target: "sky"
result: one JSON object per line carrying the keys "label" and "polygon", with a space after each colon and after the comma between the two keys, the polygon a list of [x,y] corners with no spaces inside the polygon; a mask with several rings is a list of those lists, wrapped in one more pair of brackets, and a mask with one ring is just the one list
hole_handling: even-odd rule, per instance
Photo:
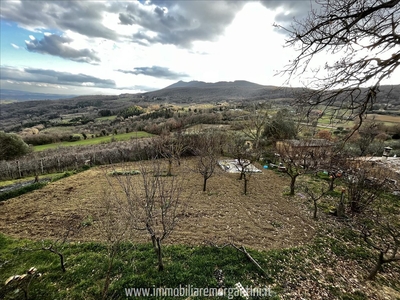
{"label": "sky", "polygon": [[[315,5],[314,1],[306,0],[259,1],[187,0],[110,1],[104,0],[88,1],[46,0],[0,0],[0,88],[34,92],[73,95],[134,93],[161,89],[180,80],[187,81],[195,80],[208,82],[245,80],[264,85],[283,86],[287,78],[276,74],[297,55],[292,48],[285,47],[285,32],[276,28],[275,23],[288,27],[294,19],[303,19]],[[291,86],[302,86],[301,81],[294,81]]]}

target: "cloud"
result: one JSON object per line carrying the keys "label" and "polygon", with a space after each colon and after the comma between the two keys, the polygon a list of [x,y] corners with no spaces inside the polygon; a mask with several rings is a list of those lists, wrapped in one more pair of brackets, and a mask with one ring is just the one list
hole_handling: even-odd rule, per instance
{"label": "cloud", "polygon": [[174,72],[167,68],[158,66],[153,66],[151,67],[144,67],[134,68],[134,70],[117,70],[120,72],[127,74],[141,75],[150,76],[154,77],[159,78],[174,80],[179,79],[185,77],[189,77],[187,74]]}
{"label": "cloud", "polygon": [[[245,1],[219,0],[215,1],[184,1],[170,0],[117,2],[113,1],[7,1],[7,5],[2,6],[1,19],[16,22],[21,26],[32,29],[57,30],[65,31],[69,30],[88,37],[102,38],[115,41],[124,40],[128,37],[135,42],[144,45],[159,44],[171,44],[183,48],[191,48],[193,41],[216,41],[224,32],[227,26],[231,24],[237,13],[249,2]],[[261,0],[260,3],[272,10],[277,9],[278,13],[275,22],[288,27],[294,16],[300,18],[306,16],[311,7],[312,0],[297,1],[293,0],[278,1],[274,0]]]}
{"label": "cloud", "polygon": [[100,59],[93,50],[86,49],[76,50],[66,44],[72,43],[72,39],[63,36],[59,36],[55,34],[48,35],[44,35],[44,38],[42,40],[38,40],[34,39],[30,41],[25,41],[26,46],[27,50],[31,52],[35,52],[43,54],[48,54],[56,56],[78,62],[83,62],[92,64],[96,64],[100,62]]}
{"label": "cloud", "polygon": [[88,75],[84,74],[75,74],[67,72],[60,72],[52,70],[41,69],[27,68],[20,70],[15,68],[7,67],[0,67],[1,80],[9,80],[21,82],[38,82],[46,84],[71,85],[72,86],[89,86],[101,88],[116,88],[115,80],[103,79]]}
{"label": "cloud", "polygon": [[218,1],[154,1],[144,5],[138,1],[129,3],[126,7],[125,11],[120,12],[119,17],[121,24],[138,26],[140,29],[132,35],[133,40],[141,43],[146,42],[150,44],[160,43],[163,44],[172,44],[186,48],[190,48],[193,41],[215,41],[218,36],[222,35],[226,27],[232,22],[235,17],[236,13],[242,9],[246,2],[244,1],[229,1],[222,0]]}
{"label": "cloud", "polygon": [[1,17],[2,19],[18,23],[20,26],[32,29],[59,29],[65,31],[70,30],[89,37],[98,37],[113,40],[117,40],[120,34],[103,25],[104,13],[108,10],[110,5],[105,1],[30,1],[24,0],[22,1],[7,1],[7,5],[2,5],[1,10]]}
{"label": "cloud", "polygon": [[[273,22],[285,28],[291,29],[292,26],[297,26],[295,21],[301,21],[307,18],[312,10],[319,10],[321,5],[320,6],[319,1],[311,0],[289,0],[283,1],[268,0],[264,0],[260,1],[266,8],[277,11],[277,14],[276,14]],[[275,28],[273,29],[282,34],[287,35],[288,33],[287,31],[280,28]]]}
{"label": "cloud", "polygon": [[[140,28],[132,35],[134,41],[144,45],[159,43],[164,44],[173,44],[185,48],[190,48],[193,41],[214,41],[223,34],[227,26],[230,25],[237,14],[245,5],[247,1],[237,1],[221,0],[219,1],[148,1],[146,5],[138,1],[127,5],[125,11],[119,13],[119,19],[121,24],[128,25],[135,25]],[[271,24],[275,21],[284,26],[289,26],[295,17],[299,19],[305,18],[312,7],[311,0],[298,1],[288,0],[284,1],[268,0],[264,0],[259,2],[270,10],[276,10],[277,14],[275,20],[271,20]]]}
{"label": "cloud", "polygon": [[16,49],[17,49],[21,48],[17,45],[13,43],[11,43],[11,46]]}

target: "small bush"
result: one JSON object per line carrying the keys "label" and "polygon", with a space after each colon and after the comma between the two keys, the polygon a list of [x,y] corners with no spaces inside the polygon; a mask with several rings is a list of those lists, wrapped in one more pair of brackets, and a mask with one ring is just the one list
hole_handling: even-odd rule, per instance
{"label": "small bush", "polygon": [[13,198],[32,191],[35,190],[39,189],[47,185],[47,182],[37,182],[32,184],[31,184],[18,189],[7,192],[0,194],[0,202],[3,201]]}
{"label": "small bush", "polygon": [[140,174],[140,171],[136,170],[126,171],[115,171],[117,170],[113,171],[108,175],[115,176],[123,176],[136,175]]}

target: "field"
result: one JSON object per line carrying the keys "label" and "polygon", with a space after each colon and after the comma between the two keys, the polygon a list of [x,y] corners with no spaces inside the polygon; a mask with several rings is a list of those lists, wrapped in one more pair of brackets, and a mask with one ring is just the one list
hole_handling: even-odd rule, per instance
{"label": "field", "polygon": [[[399,299],[399,284],[397,280],[400,269],[394,264],[385,268],[378,280],[372,283],[364,281],[364,277],[374,264],[375,257],[371,251],[358,245],[358,237],[321,210],[318,221],[312,220],[310,204],[300,193],[295,197],[287,196],[289,178],[278,172],[268,169],[250,176],[248,194],[243,195],[243,181],[238,180],[239,174],[226,173],[220,170],[208,180],[207,191],[202,193],[202,177],[192,171],[196,158],[183,159],[180,166],[173,164],[172,175],[185,179],[183,203],[185,208],[179,219],[178,227],[165,242],[164,253],[166,268],[163,272],[157,272],[155,256],[147,233],[138,234],[121,248],[111,272],[114,276],[110,288],[110,299],[125,299],[124,290],[128,287],[175,287],[180,285],[217,286],[213,273],[217,267],[224,271],[226,287],[232,287],[239,281],[250,286],[270,286],[277,297],[267,299],[339,299],[368,300]],[[117,177],[109,175],[113,171],[134,171],[151,162],[137,162],[108,166],[94,167],[66,178],[50,183],[43,188],[0,203],[0,270],[4,271],[0,279],[5,280],[13,274],[21,274],[34,265],[44,274],[32,284],[32,299],[100,299],[107,272],[106,266],[110,263],[107,245],[100,221],[105,212],[103,198],[111,185],[118,188]],[[61,272],[57,256],[47,251],[34,251],[61,238],[70,229],[68,243],[59,247],[66,257],[67,272]],[[229,243],[244,246],[263,268],[264,273],[242,253],[231,247],[217,248],[209,245],[225,245]],[[133,175],[132,180],[140,180],[141,175]],[[18,299],[10,292],[7,299]],[[164,160],[162,169],[167,170],[167,164]],[[0,287],[0,297],[5,290]]]}
{"label": "field", "polygon": [[34,151],[41,151],[49,149],[53,149],[59,147],[77,146],[81,146],[94,145],[104,143],[108,143],[112,141],[123,141],[135,138],[141,138],[153,136],[147,132],[139,131],[136,132],[132,132],[120,134],[109,136],[104,136],[86,139],[86,140],[82,139],[78,141],[70,142],[62,142],[58,143],[41,145],[33,147]]}
{"label": "field", "polygon": [[[332,111],[328,110],[327,114],[318,119],[318,125],[321,127],[335,129],[338,127],[353,128],[356,122],[352,120],[340,120],[336,119],[330,120]],[[378,123],[382,123],[388,126],[396,125],[400,123],[400,116],[379,114],[371,113],[367,115],[366,120],[374,121]],[[344,114],[344,111],[340,111],[339,115]]]}
{"label": "field", "polygon": [[[288,184],[288,178],[269,170],[264,170],[263,173],[251,176],[248,195],[243,195],[243,182],[238,180],[238,174],[228,174],[219,170],[217,174],[209,179],[207,192],[202,192],[202,177],[190,169],[194,159],[188,159],[179,167],[174,165],[173,174],[185,177],[185,210],[176,230],[166,242],[193,245],[199,245],[208,240],[219,243],[230,241],[256,249],[274,249],[293,246],[308,242],[313,237],[314,229],[308,210],[292,198],[284,196],[285,188]],[[113,169],[108,166],[93,168],[70,177],[52,183],[41,189],[4,202],[0,207],[0,232],[12,236],[39,240],[44,239],[57,239],[65,231],[66,225],[71,219],[77,225],[85,223],[81,230],[75,232],[71,239],[79,241],[101,240],[100,234],[95,230],[98,216],[102,214],[99,209],[104,192],[109,186],[106,175]],[[133,170],[138,169],[138,162],[127,165],[115,165],[116,170],[126,168]],[[137,237],[139,241],[147,241],[147,235]]]}
{"label": "field", "polygon": [[374,114],[372,114],[368,116],[368,119],[373,119],[377,122],[382,122],[386,124],[387,125],[391,125],[400,123],[400,116],[386,115]]}

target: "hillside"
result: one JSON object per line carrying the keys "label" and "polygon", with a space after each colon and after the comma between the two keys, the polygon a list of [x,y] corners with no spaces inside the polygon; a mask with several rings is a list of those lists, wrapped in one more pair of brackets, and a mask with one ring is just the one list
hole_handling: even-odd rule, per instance
{"label": "hillside", "polygon": [[[144,106],[155,103],[186,104],[195,104],[227,102],[238,103],[256,101],[276,101],[282,104],[289,104],[302,89],[297,88],[270,86],[265,86],[242,80],[230,82],[224,81],[213,83],[194,81],[188,82],[180,81],[156,91],[134,94],[108,95],[99,95],[79,96],[67,99],[51,100],[49,94],[39,94],[35,96],[46,95],[46,101],[42,100],[20,101],[5,104],[0,102],[0,130],[10,131],[22,122],[35,124],[55,119],[60,120],[62,116],[69,115],[82,116],[97,116],[100,110],[109,110],[116,115],[120,110],[133,105],[140,105]],[[370,113],[397,115],[400,108],[400,85],[382,86]],[[28,99],[33,96],[29,93],[14,91],[22,99]],[[6,93],[0,97],[8,97]]]}
{"label": "hillside", "polygon": [[16,90],[4,89],[0,89],[0,100],[21,101],[43,100],[52,100],[65,99],[75,97],[78,95],[68,95],[56,94],[40,93],[36,93]]}
{"label": "hillside", "polygon": [[148,100],[165,100],[178,103],[199,102],[231,101],[252,100],[263,100],[283,98],[292,98],[297,89],[293,88],[270,86],[265,86],[242,80],[239,80],[231,82],[224,81],[213,83],[208,83],[200,81],[194,81],[188,82],[180,81],[160,90],[144,93],[141,95]]}

